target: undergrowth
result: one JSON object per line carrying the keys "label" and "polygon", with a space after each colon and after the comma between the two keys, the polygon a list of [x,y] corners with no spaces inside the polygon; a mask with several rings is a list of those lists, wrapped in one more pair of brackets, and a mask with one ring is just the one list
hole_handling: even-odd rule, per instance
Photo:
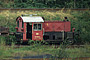
{"label": "undergrowth", "polygon": [[[90,46],[86,44],[84,47],[76,48],[67,48],[67,45],[62,45],[61,43],[60,47],[59,45],[57,49],[56,47],[58,46],[54,45],[50,45],[52,46],[46,45],[42,45],[41,42],[38,42],[38,43],[34,41],[34,44],[26,46],[17,46],[13,43],[9,46],[4,44],[6,43],[3,41],[0,43],[0,58],[3,59],[9,58],[13,59],[14,57],[18,57],[22,58],[28,56],[35,56],[48,54],[53,56],[55,58],[70,58],[85,57],[90,57],[90,53],[89,55],[90,51]],[[16,48],[19,47],[21,48]]]}

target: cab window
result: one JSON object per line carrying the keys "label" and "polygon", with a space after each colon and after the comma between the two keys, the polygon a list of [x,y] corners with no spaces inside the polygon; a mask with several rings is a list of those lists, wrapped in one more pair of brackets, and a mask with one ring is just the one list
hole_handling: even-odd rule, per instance
{"label": "cab window", "polygon": [[19,27],[19,19],[17,22],[17,27]]}
{"label": "cab window", "polygon": [[41,30],[42,28],[42,24],[34,24],[33,30]]}
{"label": "cab window", "polygon": [[41,24],[38,24],[38,30],[41,30]]}
{"label": "cab window", "polygon": [[37,24],[34,24],[34,30],[37,30]]}

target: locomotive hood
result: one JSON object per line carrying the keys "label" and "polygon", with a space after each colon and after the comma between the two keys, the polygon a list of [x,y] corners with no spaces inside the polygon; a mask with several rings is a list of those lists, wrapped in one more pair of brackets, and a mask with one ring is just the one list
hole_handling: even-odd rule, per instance
{"label": "locomotive hood", "polygon": [[42,17],[38,16],[30,16],[26,17],[28,16],[24,16],[22,17],[21,15],[21,17],[24,23],[25,22],[44,22],[44,19]]}

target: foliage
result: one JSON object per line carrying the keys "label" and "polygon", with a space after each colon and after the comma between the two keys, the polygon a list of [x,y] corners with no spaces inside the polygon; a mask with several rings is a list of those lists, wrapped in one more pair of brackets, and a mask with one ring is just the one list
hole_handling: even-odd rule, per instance
{"label": "foliage", "polygon": [[1,6],[0,7],[3,8],[90,8],[90,1],[88,0],[67,0],[69,1],[65,0],[10,0],[4,1],[6,0],[0,0],[0,4]]}
{"label": "foliage", "polygon": [[86,41],[90,42],[90,38],[88,38],[90,35],[90,30],[89,32],[90,25],[89,27],[90,21],[90,17],[89,19],[90,11],[87,11],[83,12],[77,12],[73,14],[74,13],[72,13],[74,17],[74,19],[77,21],[72,21],[72,26],[76,28],[78,30],[79,30],[80,34],[79,38],[80,37],[78,41],[79,42],[85,43]]}

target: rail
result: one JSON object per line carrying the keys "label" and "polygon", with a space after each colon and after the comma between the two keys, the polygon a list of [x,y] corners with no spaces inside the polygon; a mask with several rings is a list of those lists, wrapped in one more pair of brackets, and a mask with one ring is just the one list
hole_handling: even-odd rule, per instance
{"label": "rail", "polygon": [[90,10],[90,9],[86,8],[79,8],[75,9],[63,8],[54,9],[52,8],[34,8],[36,9],[30,8],[31,9],[25,8],[0,8],[0,11],[10,10],[11,11],[17,11],[30,10],[39,11],[43,10],[54,11],[65,10],[78,11],[85,11]]}
{"label": "rail", "polygon": [[77,58],[27,58],[15,59],[11,59],[14,60],[90,60],[90,57],[79,57]]}

